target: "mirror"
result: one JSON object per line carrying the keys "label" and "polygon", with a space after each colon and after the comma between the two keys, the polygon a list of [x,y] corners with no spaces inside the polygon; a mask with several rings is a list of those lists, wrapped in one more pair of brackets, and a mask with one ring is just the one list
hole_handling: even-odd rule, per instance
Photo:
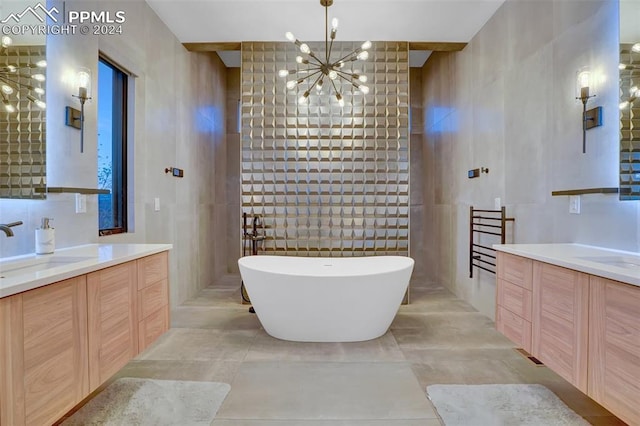
{"label": "mirror", "polygon": [[620,64],[619,69],[620,87],[620,200],[640,200],[640,24],[640,2],[636,0],[620,0]]}
{"label": "mirror", "polygon": [[46,66],[46,36],[33,29],[44,25],[43,20],[46,10],[43,6],[44,2],[39,3],[27,0],[0,0],[0,84],[0,198],[44,199],[46,183],[46,115],[45,92]]}

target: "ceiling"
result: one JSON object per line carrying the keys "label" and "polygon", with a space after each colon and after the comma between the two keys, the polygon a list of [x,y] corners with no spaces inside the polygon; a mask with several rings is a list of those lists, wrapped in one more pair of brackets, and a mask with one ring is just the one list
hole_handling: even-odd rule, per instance
{"label": "ceiling", "polygon": [[[280,41],[285,41],[284,33],[291,30],[300,41],[324,41],[324,9],[319,0],[145,0],[182,43],[195,42]],[[429,42],[469,42],[501,5],[505,0],[334,0],[334,4],[329,9],[329,20],[336,16],[340,22],[337,39],[341,41],[359,41],[369,40]],[[420,55],[425,60],[429,53]]]}

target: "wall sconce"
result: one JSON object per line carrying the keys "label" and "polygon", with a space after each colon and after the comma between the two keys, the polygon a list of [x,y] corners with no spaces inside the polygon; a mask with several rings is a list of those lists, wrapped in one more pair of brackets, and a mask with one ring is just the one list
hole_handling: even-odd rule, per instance
{"label": "wall sconce", "polygon": [[81,106],[80,110],[67,106],[65,110],[65,124],[80,130],[80,152],[83,153],[84,141],[84,105],[86,101],[91,99],[91,71],[86,68],[80,68],[76,75],[75,81],[75,85],[78,89],[78,95],[71,95],[74,97],[78,98]]}
{"label": "wall sconce", "polygon": [[596,96],[596,82],[594,77],[589,68],[585,67],[577,71],[576,82],[576,99],[581,101],[583,105],[583,112],[582,116],[583,128],[583,153],[586,153],[586,130],[603,125],[602,124],[602,107],[596,107],[589,110],[586,109],[588,100]]}

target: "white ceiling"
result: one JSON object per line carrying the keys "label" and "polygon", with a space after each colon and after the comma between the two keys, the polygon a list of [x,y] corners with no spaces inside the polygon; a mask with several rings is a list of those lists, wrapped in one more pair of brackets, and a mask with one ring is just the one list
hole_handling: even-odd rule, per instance
{"label": "white ceiling", "polygon": [[[300,41],[324,41],[324,9],[318,0],[146,0],[181,42],[285,41],[284,33],[291,30]],[[462,42],[468,42],[482,27],[505,0],[334,0],[334,4],[329,9],[329,18],[338,17],[340,22],[337,39],[341,41],[380,40],[391,41]]]}

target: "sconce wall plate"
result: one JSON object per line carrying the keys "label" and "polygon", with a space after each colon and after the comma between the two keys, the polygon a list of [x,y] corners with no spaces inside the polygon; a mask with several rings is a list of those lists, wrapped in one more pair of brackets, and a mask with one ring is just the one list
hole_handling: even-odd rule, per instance
{"label": "sconce wall plate", "polygon": [[591,109],[585,112],[584,121],[585,119],[585,125],[587,130],[596,127],[602,126],[602,107],[600,106]]}
{"label": "sconce wall plate", "polygon": [[73,127],[77,129],[81,129],[81,111],[68,106],[65,109],[65,124],[68,126]]}

